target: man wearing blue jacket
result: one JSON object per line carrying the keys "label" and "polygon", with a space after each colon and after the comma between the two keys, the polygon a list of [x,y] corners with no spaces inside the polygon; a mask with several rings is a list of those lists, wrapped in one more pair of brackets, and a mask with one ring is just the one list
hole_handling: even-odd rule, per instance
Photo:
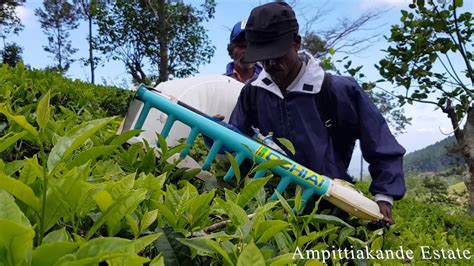
{"label": "man wearing blue jacket", "polygon": [[245,83],[250,80],[256,78],[262,69],[259,65],[253,62],[242,62],[245,55],[247,44],[245,36],[245,25],[246,21],[244,20],[236,23],[232,29],[230,36],[230,42],[227,47],[228,53],[230,57],[233,61],[228,63],[226,67],[226,72],[224,75],[231,77],[243,83]]}
{"label": "man wearing blue jacket", "polygon": [[[385,216],[384,221],[393,224],[391,209],[393,202],[402,198],[406,190],[403,169],[404,148],[399,144],[391,133],[385,120],[367,95],[353,78],[340,76],[329,77],[311,55],[305,52],[300,52],[301,38],[298,34],[298,23],[290,6],[282,2],[273,2],[252,9],[245,28],[247,47],[244,62],[260,62],[263,66],[262,72],[244,87],[229,122],[250,137],[254,134],[252,127],[258,128],[263,135],[273,133],[274,139],[285,138],[292,142],[296,151],[295,156],[290,153],[290,158],[317,172],[330,177],[353,181],[347,172],[352,155],[355,140],[359,139],[363,157],[369,164],[369,169],[372,179],[370,190],[379,206],[381,213]],[[330,102],[333,117],[328,118],[321,111],[320,104]],[[319,95],[323,86],[323,81],[328,82],[329,93]],[[317,97],[327,97],[318,100]]]}

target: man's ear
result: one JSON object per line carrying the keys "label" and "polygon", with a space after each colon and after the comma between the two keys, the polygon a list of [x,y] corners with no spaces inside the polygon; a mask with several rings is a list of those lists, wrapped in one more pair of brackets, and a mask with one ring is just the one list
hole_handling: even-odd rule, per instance
{"label": "man's ear", "polygon": [[301,47],[301,41],[302,39],[300,35],[296,34],[295,34],[293,39],[294,43],[294,46],[297,51],[299,51]]}
{"label": "man's ear", "polygon": [[235,59],[233,57],[233,49],[235,45],[233,44],[235,43],[229,43],[227,46],[228,55],[229,55],[231,59]]}

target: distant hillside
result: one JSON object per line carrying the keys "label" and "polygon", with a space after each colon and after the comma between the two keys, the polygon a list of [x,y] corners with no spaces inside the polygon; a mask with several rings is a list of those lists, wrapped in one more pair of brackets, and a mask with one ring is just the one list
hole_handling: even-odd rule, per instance
{"label": "distant hillside", "polygon": [[439,172],[447,170],[454,167],[460,166],[464,164],[464,160],[458,150],[456,141],[453,135],[443,140],[417,151],[407,154],[404,159],[404,169],[407,174],[411,174],[427,172]]}

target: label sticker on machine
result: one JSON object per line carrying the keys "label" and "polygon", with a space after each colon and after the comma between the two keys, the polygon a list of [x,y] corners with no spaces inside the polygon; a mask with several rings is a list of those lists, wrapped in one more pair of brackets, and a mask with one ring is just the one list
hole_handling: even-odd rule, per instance
{"label": "label sticker on machine", "polygon": [[[285,165],[279,166],[288,171],[291,175],[302,178],[307,182],[314,186],[319,190],[323,190],[326,191],[330,183],[321,175],[314,172],[309,169],[298,164],[290,163]],[[274,151],[262,145],[257,150],[255,153],[256,156],[266,161],[271,160],[285,160],[286,158],[280,155]]]}

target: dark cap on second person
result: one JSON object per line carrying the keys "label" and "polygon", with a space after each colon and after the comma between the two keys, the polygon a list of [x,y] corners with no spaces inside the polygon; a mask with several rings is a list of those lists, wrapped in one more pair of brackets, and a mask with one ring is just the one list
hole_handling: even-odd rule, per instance
{"label": "dark cap on second person", "polygon": [[286,54],[292,46],[295,34],[297,34],[299,27],[293,10],[287,3],[281,2],[272,2],[257,7],[252,10],[245,27],[245,31],[247,42],[247,49],[244,62],[253,62],[280,57]]}

